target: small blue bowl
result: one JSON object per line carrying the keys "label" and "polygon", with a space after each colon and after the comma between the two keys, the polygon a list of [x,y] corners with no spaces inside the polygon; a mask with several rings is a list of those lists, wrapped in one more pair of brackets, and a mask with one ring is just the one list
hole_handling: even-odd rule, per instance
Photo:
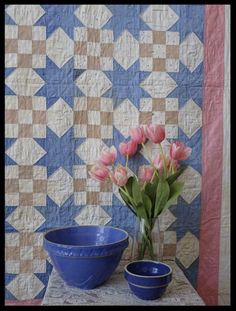
{"label": "small blue bowl", "polygon": [[109,226],[100,226],[92,225],[90,226],[77,226],[54,229],[47,232],[44,236],[43,246],[48,253],[56,270],[67,285],[77,287],[83,289],[91,289],[96,287],[108,280],[118,265],[124,250],[128,245],[128,233],[124,230]]}
{"label": "small blue bowl", "polygon": [[160,298],[164,293],[168,285],[172,279],[172,268],[168,265],[161,262],[154,261],[148,260],[137,260],[139,261],[134,261],[126,265],[124,269],[124,276],[128,283],[131,290],[135,295],[141,299],[146,300],[154,300]]}

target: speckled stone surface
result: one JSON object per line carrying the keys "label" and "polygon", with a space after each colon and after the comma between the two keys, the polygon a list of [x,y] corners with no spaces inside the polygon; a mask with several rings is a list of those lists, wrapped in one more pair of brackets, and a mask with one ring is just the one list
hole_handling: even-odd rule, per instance
{"label": "speckled stone surface", "polygon": [[42,305],[205,305],[203,301],[181,271],[174,261],[167,261],[166,263],[170,265],[173,270],[173,278],[165,293],[160,299],[151,301],[141,300],[134,295],[129,288],[128,284],[124,278],[120,268],[116,270],[116,271],[106,283],[95,289],[89,290],[83,290],[68,286],[64,282],[58,274],[55,269],[53,269],[49,279],[48,286],[43,300]]}

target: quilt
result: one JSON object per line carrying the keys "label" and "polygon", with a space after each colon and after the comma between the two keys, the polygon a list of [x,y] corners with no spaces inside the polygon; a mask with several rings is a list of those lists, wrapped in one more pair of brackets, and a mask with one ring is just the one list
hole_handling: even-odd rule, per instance
{"label": "quilt", "polygon": [[[76,5],[69,4],[43,5],[5,5],[5,298],[7,304],[40,304],[45,292],[52,265],[42,246],[43,234],[50,229],[62,226],[90,224],[112,225],[125,229],[129,233],[131,246],[135,218],[123,203],[116,188],[109,184],[100,184],[90,178],[88,172],[103,146],[117,145],[129,137],[129,128],[152,122],[164,125],[166,132],[165,146],[166,151],[172,141],[179,139],[192,149],[192,155],[185,161],[187,168],[181,178],[185,181],[185,188],[178,200],[162,217],[162,226],[164,245],[164,256],[174,259],[193,286],[208,305],[229,304],[230,256],[230,183],[229,179],[230,165],[229,147],[230,97],[229,63],[230,59],[230,7],[226,5]],[[147,160],[141,152],[131,166],[133,171],[141,164],[145,164]],[[130,260],[130,248],[121,260],[126,261]],[[125,160],[119,155],[118,159],[122,164]]]}

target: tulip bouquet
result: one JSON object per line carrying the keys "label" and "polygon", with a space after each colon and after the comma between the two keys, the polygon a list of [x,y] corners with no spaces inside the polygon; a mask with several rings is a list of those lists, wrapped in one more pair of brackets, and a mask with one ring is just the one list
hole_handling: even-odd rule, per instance
{"label": "tulip bouquet", "polygon": [[[117,157],[117,149],[113,146],[102,150],[98,159],[89,172],[90,176],[94,179],[103,182],[108,179],[113,183],[118,186],[120,195],[127,206],[144,224],[141,246],[139,252],[139,259],[143,259],[146,250],[148,251],[151,258],[154,259],[154,253],[152,237],[152,230],[154,226],[154,221],[162,212],[173,204],[181,193],[183,189],[184,183],[176,180],[183,172],[185,168],[179,161],[187,159],[191,153],[192,149],[186,146],[180,141],[171,142],[168,156],[163,152],[162,143],[165,138],[165,131],[162,126],[155,124],[151,124],[130,129],[130,138],[128,142],[121,142],[119,145],[119,153],[126,158],[125,167],[119,163],[115,165]],[[143,165],[139,167],[138,174],[129,175],[128,165],[129,159],[137,153],[139,144],[141,145],[148,159],[149,165]],[[154,144],[158,144],[161,152],[153,159],[148,153],[145,144],[149,139]]]}

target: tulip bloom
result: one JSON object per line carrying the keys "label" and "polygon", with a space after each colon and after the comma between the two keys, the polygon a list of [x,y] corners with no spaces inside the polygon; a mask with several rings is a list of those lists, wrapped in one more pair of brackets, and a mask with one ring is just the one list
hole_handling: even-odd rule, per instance
{"label": "tulip bloom", "polygon": [[94,164],[89,172],[89,175],[94,179],[102,182],[106,180],[108,178],[109,174],[109,169],[107,167],[100,163],[96,163],[98,164]]}
{"label": "tulip bloom", "polygon": [[143,127],[139,127],[137,128],[131,128],[129,132],[132,140],[136,142],[137,144],[141,144],[145,142],[146,140],[145,131],[144,133],[144,129]]}
{"label": "tulip bloom", "polygon": [[121,143],[120,142],[119,149],[120,153],[124,156],[129,156],[129,157],[134,155],[137,151],[137,148],[138,146],[136,142],[132,140],[128,141],[130,142],[124,143],[125,142]]}
{"label": "tulip bloom", "polygon": [[104,147],[102,151],[98,160],[98,162],[99,162],[106,166],[109,165],[113,164],[115,161],[117,157],[117,151],[115,147],[113,146],[109,148]]}
{"label": "tulip bloom", "polygon": [[139,179],[144,182],[147,182],[151,180],[154,172],[154,169],[150,166],[148,166],[144,165],[140,167],[139,172]]}
{"label": "tulip bloom", "polygon": [[125,186],[128,180],[128,173],[126,169],[126,168],[121,165],[118,165],[113,172],[110,173],[110,177],[114,184],[118,185],[120,187]]}
{"label": "tulip bloom", "polygon": [[183,160],[187,159],[190,155],[192,151],[193,150],[189,147],[186,147],[182,142],[178,141],[176,141],[170,145],[170,158],[174,160]]}
{"label": "tulip bloom", "polygon": [[154,143],[156,144],[160,144],[165,138],[165,130],[162,126],[155,124],[148,124],[144,129],[146,137]]}
{"label": "tulip bloom", "polygon": [[168,170],[172,167],[175,169],[173,170],[177,170],[180,166],[180,165],[177,160],[170,160],[169,158],[167,166]]}
{"label": "tulip bloom", "polygon": [[163,169],[163,165],[164,167],[163,163],[163,159],[161,155],[159,153],[156,158],[153,160],[153,165],[159,170],[157,171],[162,171]]}

